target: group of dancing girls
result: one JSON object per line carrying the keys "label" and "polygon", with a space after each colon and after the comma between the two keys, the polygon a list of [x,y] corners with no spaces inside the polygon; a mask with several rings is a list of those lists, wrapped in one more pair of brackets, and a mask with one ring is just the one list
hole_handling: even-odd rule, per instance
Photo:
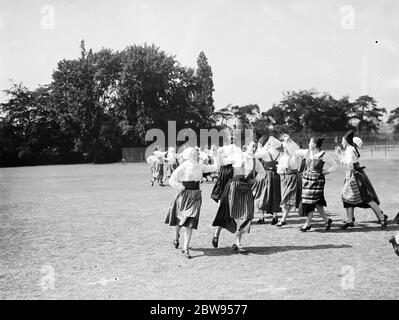
{"label": "group of dancing girls", "polygon": [[[327,205],[324,195],[325,177],[337,168],[338,162],[346,166],[345,180],[342,192],[342,200],[347,216],[341,228],[353,228],[355,223],[354,211],[355,207],[370,208],[375,212],[382,229],[386,227],[388,217],[380,209],[377,195],[368,177],[359,163],[361,139],[354,136],[354,131],[349,131],[342,139],[343,150],[337,146],[335,150],[337,159],[330,156],[322,150],[323,138],[311,137],[307,149],[302,149],[285,133],[281,141],[273,137],[263,137],[258,141],[253,141],[243,150],[237,146],[233,138],[224,147],[211,149],[212,164],[206,164],[201,160],[199,148],[186,148],[179,157],[181,163],[170,176],[168,184],[179,190],[168,209],[165,223],[176,228],[174,247],[179,249],[181,228],[184,227],[184,238],[182,252],[185,257],[191,258],[189,247],[192,233],[198,226],[202,201],[200,186],[204,173],[219,172],[217,180],[212,191],[211,198],[220,204],[212,224],[215,228],[212,240],[213,247],[217,248],[221,230],[226,229],[234,235],[232,249],[234,253],[245,254],[249,251],[242,246],[242,238],[244,234],[249,233],[255,210],[260,211],[262,215],[258,223],[264,223],[264,212],[273,214],[272,224],[281,227],[287,224],[287,218],[292,209],[297,208],[300,214],[306,217],[306,223],[299,230],[305,232],[311,229],[313,214],[317,211],[324,221],[326,231],[331,228],[332,221],[323,209]],[[278,221],[278,212],[282,212],[282,219]]]}

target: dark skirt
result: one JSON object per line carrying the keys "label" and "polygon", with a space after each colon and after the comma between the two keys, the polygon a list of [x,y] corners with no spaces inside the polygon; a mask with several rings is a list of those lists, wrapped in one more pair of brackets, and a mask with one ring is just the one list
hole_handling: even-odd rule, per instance
{"label": "dark skirt", "polygon": [[254,199],[255,208],[260,211],[275,213],[277,212],[281,212],[281,206],[280,208],[281,200],[281,186],[280,175],[273,170],[266,170],[265,178],[259,181],[256,181],[252,188]]}
{"label": "dark skirt", "polygon": [[162,180],[164,176],[164,164],[156,164],[155,167],[154,176],[153,174],[154,179],[157,179]]}
{"label": "dark skirt", "polygon": [[229,181],[233,177],[234,171],[232,165],[227,165],[225,166],[221,166],[220,169],[218,177],[211,194],[211,198],[215,200],[217,203],[220,199],[225,187]]}
{"label": "dark skirt", "polygon": [[169,162],[166,166],[166,177],[168,177],[169,178],[174,171],[175,169],[176,171],[177,165],[176,163],[170,164]]}
{"label": "dark skirt", "polygon": [[252,220],[254,216],[254,203],[251,185],[247,179],[243,177],[234,177],[229,180],[224,189],[220,199],[220,204],[216,216],[212,225],[222,227],[233,233],[237,231],[237,220],[242,222],[241,228],[243,224],[248,227],[248,221]]}
{"label": "dark skirt", "polygon": [[200,211],[202,202],[201,190],[195,190],[186,189],[176,195],[168,209],[167,215],[164,223],[174,226],[189,227],[197,230],[200,215]]}
{"label": "dark skirt", "polygon": [[288,171],[282,175],[282,195],[281,206],[285,205],[294,206],[295,208],[299,208],[301,202],[302,186],[302,181],[301,174],[296,170],[291,170],[293,171]]}
{"label": "dark skirt", "polygon": [[324,174],[310,170],[306,170],[303,174],[302,179],[302,214],[306,215],[311,212],[315,211],[316,205],[327,206],[327,204],[324,196],[325,178]]}
{"label": "dark skirt", "polygon": [[371,207],[367,204],[372,201],[376,202],[379,206],[380,202],[379,199],[368,177],[362,168],[359,168],[355,170],[347,170],[346,172],[344,186],[342,192],[342,199],[344,208],[354,207],[367,208]]}

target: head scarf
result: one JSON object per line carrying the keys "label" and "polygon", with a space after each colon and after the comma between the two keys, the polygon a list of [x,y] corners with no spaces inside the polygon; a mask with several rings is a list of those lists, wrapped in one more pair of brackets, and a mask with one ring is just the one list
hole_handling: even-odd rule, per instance
{"label": "head scarf", "polygon": [[197,158],[196,156],[198,152],[198,148],[188,147],[182,152],[181,157],[185,160],[189,160],[195,162],[197,162]]}
{"label": "head scarf", "polygon": [[286,150],[287,150],[290,155],[292,155],[296,152],[295,151],[299,150],[299,146],[287,135],[285,135],[283,145]]}
{"label": "head scarf", "polygon": [[363,143],[362,139],[358,137],[354,137],[353,140],[353,141],[356,145],[357,147],[361,147]]}

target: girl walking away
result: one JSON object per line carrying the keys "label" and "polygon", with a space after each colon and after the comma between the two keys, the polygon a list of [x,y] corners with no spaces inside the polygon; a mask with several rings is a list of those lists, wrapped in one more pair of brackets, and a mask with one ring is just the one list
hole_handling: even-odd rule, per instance
{"label": "girl walking away", "polygon": [[147,158],[147,162],[150,166],[151,172],[151,180],[150,182],[152,187],[155,181],[156,175],[156,158],[153,153],[152,155],[151,155]]}
{"label": "girl walking away", "polygon": [[154,153],[156,159],[155,164],[154,181],[158,181],[158,183],[160,186],[164,186],[163,181],[164,176],[164,172],[165,156],[167,152],[163,152],[159,150],[154,151]]}
{"label": "girl walking away", "polygon": [[[220,161],[220,168],[217,180],[215,184],[210,197],[218,203],[225,188],[228,183],[233,177],[234,171],[232,165],[233,160],[232,156],[237,152],[241,151],[239,147],[235,145],[234,141],[232,136],[229,144],[219,148],[218,156]],[[222,227],[218,225],[213,235],[212,242],[213,247],[217,249],[220,234]]]}
{"label": "girl walking away", "polygon": [[261,211],[262,216],[257,223],[264,223],[264,212],[270,213],[273,215],[273,219],[271,223],[273,225],[277,224],[278,220],[277,213],[281,211],[280,202],[281,204],[281,185],[280,176],[277,172],[277,166],[280,153],[278,150],[281,146],[281,142],[275,138],[271,136],[266,144],[261,148],[259,148],[255,154],[255,158],[259,160],[265,170],[265,178],[255,183],[252,189],[254,197],[255,210]]}
{"label": "girl walking away", "polygon": [[283,135],[283,155],[280,157],[277,168],[277,173],[281,175],[282,185],[282,197],[281,204],[283,212],[282,219],[275,226],[280,227],[287,223],[287,218],[290,211],[294,208],[299,208],[301,202],[302,186],[302,181],[301,174],[299,171],[303,157],[295,153],[299,150],[299,146],[287,135]]}
{"label": "girl walking away", "polygon": [[170,185],[179,191],[169,207],[165,223],[176,227],[176,236],[174,242],[176,250],[179,246],[180,231],[183,226],[185,229],[185,235],[182,253],[188,258],[192,259],[189,250],[189,246],[193,230],[197,229],[199,220],[202,201],[201,191],[199,187],[203,173],[216,171],[218,166],[218,160],[215,156],[216,162],[212,165],[206,165],[199,162],[199,154],[198,149],[189,147],[182,152],[182,157],[185,161],[173,172],[169,180]]}
{"label": "girl walking away", "polygon": [[323,208],[328,205],[327,204],[324,196],[325,176],[335,170],[337,166],[336,161],[331,157],[326,154],[326,152],[321,149],[324,138],[312,137],[309,143],[309,149],[301,149],[295,152],[305,157],[306,161],[306,169],[302,176],[302,206],[303,214],[307,216],[307,222],[299,229],[303,232],[310,230],[313,216],[315,209],[316,209],[325,222],[325,230],[327,231],[331,228],[332,220],[328,218]]}
{"label": "girl walking away", "polygon": [[174,147],[170,147],[169,146],[168,151],[165,156],[166,168],[165,176],[163,182],[165,183],[167,179],[169,179],[171,175],[177,167],[178,165],[178,156]]}
{"label": "girl walking away", "polygon": [[342,139],[342,146],[346,149],[343,153],[340,147],[336,147],[336,153],[341,163],[346,166],[345,182],[342,191],[342,201],[347,214],[347,220],[341,228],[345,229],[349,227],[354,227],[354,211],[355,207],[366,208],[371,208],[376,215],[383,229],[386,228],[388,216],[382,212],[379,206],[380,202],[376,193],[368,177],[364,171],[365,167],[361,167],[359,163],[360,154],[358,148],[362,142],[360,138],[354,137],[354,131],[350,130]]}
{"label": "girl walking away", "polygon": [[231,156],[232,164],[234,172],[233,177],[226,185],[221,196],[218,211],[212,226],[222,227],[234,234],[234,242],[232,249],[234,253],[240,253],[245,254],[249,252],[243,248],[241,240],[244,233],[249,233],[250,229],[250,223],[254,216],[254,201],[252,191],[252,186],[250,182],[250,177],[254,175],[254,171],[258,173],[255,179],[258,181],[264,178],[265,172],[261,163],[254,156],[257,146],[257,142],[251,142],[245,153],[238,149]]}

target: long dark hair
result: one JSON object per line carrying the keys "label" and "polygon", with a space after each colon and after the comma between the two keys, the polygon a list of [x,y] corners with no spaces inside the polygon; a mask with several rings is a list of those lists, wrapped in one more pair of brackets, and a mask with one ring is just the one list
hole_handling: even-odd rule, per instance
{"label": "long dark hair", "polygon": [[313,139],[315,142],[317,148],[321,150],[321,147],[323,143],[325,138],[324,137],[312,136],[311,139]]}
{"label": "long dark hair", "polygon": [[352,129],[345,134],[344,138],[347,142],[347,143],[353,147],[354,147],[357,157],[361,158],[360,157],[360,153],[356,144],[353,140],[354,136],[354,132]]}

